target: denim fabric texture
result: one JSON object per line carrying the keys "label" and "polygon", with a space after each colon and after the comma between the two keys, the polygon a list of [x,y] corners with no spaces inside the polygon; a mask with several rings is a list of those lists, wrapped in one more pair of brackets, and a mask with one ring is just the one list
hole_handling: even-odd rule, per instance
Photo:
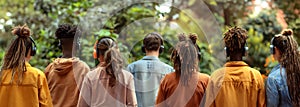
{"label": "denim fabric texture", "polygon": [[165,75],[174,71],[172,67],[160,61],[158,57],[152,56],[144,56],[142,59],[132,63],[128,65],[128,68],[126,69],[134,75],[134,80],[135,88],[138,104],[139,107],[151,107],[155,105],[155,102],[159,87],[160,84],[162,79]]}
{"label": "denim fabric texture", "polygon": [[267,102],[267,107],[292,107],[291,97],[290,99],[287,83],[287,78],[285,68],[281,67],[279,63],[278,65],[275,66],[271,71],[266,82],[266,86]]}

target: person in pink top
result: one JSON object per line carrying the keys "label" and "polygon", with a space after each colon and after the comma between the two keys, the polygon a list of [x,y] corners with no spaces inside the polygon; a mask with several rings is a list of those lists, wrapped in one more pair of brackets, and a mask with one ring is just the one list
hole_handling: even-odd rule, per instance
{"label": "person in pink top", "polygon": [[121,55],[117,47],[115,42],[112,38],[108,37],[102,37],[97,41],[95,45],[95,49],[96,53],[95,54],[100,63],[99,63],[95,69],[87,74],[83,82],[83,87],[82,85],[80,97],[78,103],[78,107],[110,107],[133,106],[137,106],[137,102],[135,92],[133,76],[129,71],[123,70],[123,62],[121,58]]}

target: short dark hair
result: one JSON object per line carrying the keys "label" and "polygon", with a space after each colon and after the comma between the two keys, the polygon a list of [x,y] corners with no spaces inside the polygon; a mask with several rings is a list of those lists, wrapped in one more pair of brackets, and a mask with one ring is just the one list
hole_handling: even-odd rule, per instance
{"label": "short dark hair", "polygon": [[68,38],[74,38],[76,33],[76,32],[80,32],[80,30],[77,30],[77,26],[76,25],[64,24],[60,24],[55,33],[55,35],[57,39]]}
{"label": "short dark hair", "polygon": [[146,50],[151,51],[157,51],[159,48],[163,43],[163,42],[162,38],[160,34],[155,32],[154,32],[147,34],[144,39],[143,42],[143,44]]}

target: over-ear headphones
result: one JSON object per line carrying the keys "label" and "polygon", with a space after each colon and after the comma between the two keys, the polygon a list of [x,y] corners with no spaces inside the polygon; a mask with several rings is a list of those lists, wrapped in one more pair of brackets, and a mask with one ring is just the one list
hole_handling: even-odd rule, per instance
{"label": "over-ear headphones", "polygon": [[198,51],[197,53],[198,55],[198,60],[200,61],[202,57],[201,51],[200,47],[196,44],[195,44]]}
{"label": "over-ear headphones", "polygon": [[31,56],[34,56],[36,54],[37,48],[36,44],[32,37],[31,36],[29,37],[33,45],[32,44],[31,51]]}
{"label": "over-ear headphones", "polygon": [[[157,33],[151,33],[147,35],[144,39],[149,35],[154,35],[160,39],[160,41],[161,45],[159,49],[159,53],[162,53],[164,49],[163,40],[163,38]],[[146,53],[145,47],[143,44],[141,48],[143,53]]]}
{"label": "over-ear headphones", "polygon": [[[77,47],[79,51],[80,49],[80,44],[81,46],[80,41],[78,37],[76,40],[76,49]],[[62,47],[61,40],[59,40],[58,46],[61,51],[62,49]],[[74,39],[75,39],[75,38],[74,37]]]}
{"label": "over-ear headphones", "polygon": [[272,37],[270,44],[270,52],[271,54],[275,54],[275,48],[274,50],[275,46],[273,44],[274,38],[276,37]]}
{"label": "over-ear headphones", "polygon": [[99,58],[98,53],[99,55],[99,48],[98,50],[99,44],[99,42],[104,39],[107,38],[105,39],[109,39],[113,41],[114,42],[116,41],[112,38],[108,36],[104,36],[102,37],[101,37],[95,42],[94,47],[93,55],[94,59],[95,59]]}
{"label": "over-ear headphones", "polygon": [[[246,56],[246,54],[249,48],[248,49],[247,42],[245,42],[245,45],[242,51],[243,51],[243,56]],[[228,50],[226,46],[224,49],[226,53],[226,56],[229,57],[230,55],[230,51],[229,48]]]}

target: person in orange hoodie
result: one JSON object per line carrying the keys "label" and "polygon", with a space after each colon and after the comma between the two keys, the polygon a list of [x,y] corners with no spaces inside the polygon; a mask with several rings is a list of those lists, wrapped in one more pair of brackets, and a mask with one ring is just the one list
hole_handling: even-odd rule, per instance
{"label": "person in orange hoodie", "polygon": [[0,86],[0,106],[3,107],[52,107],[52,103],[50,93],[48,87],[46,78],[44,73],[38,69],[33,67],[28,63],[32,56],[34,56],[36,52],[36,46],[34,40],[30,36],[30,29],[26,25],[14,27],[12,33],[18,37],[14,40],[13,40],[4,57],[3,64],[0,71],[0,81],[1,79]]}
{"label": "person in orange hoodie", "polygon": [[[74,49],[77,49],[79,45],[78,38],[75,38],[75,34],[80,34],[80,30],[77,30],[77,26],[73,26],[68,24],[61,24],[55,33],[56,37],[60,40],[61,47],[62,49],[63,55],[61,58],[57,58],[50,64],[49,64],[45,70],[46,76],[48,80],[48,83],[51,94],[53,101],[53,106],[56,107],[76,107],[78,101],[81,85],[85,75],[90,70],[87,64],[78,58],[73,55],[73,51],[77,51]],[[73,42],[76,42],[77,46],[73,48]]]}
{"label": "person in orange hoodie", "polygon": [[172,53],[171,58],[172,61],[174,65],[175,72],[166,75],[163,79],[160,85],[156,101],[156,106],[159,107],[199,107],[201,101],[206,89],[209,80],[209,76],[205,74],[199,73],[198,63],[201,56],[200,55],[200,48],[196,45],[197,35],[193,34],[189,35],[189,38],[186,38],[184,34],[179,35],[180,42],[175,46],[175,48]]}
{"label": "person in orange hoodie", "polygon": [[201,105],[203,107],[262,107],[266,106],[264,81],[259,71],[256,70],[248,66],[248,64],[241,60],[243,56],[245,56],[248,49],[246,41],[247,37],[247,31],[239,27],[233,27],[227,31],[224,35],[225,35],[223,39],[225,43],[225,49],[227,57],[229,57],[229,61],[221,68],[213,72],[210,79],[206,92]]}

